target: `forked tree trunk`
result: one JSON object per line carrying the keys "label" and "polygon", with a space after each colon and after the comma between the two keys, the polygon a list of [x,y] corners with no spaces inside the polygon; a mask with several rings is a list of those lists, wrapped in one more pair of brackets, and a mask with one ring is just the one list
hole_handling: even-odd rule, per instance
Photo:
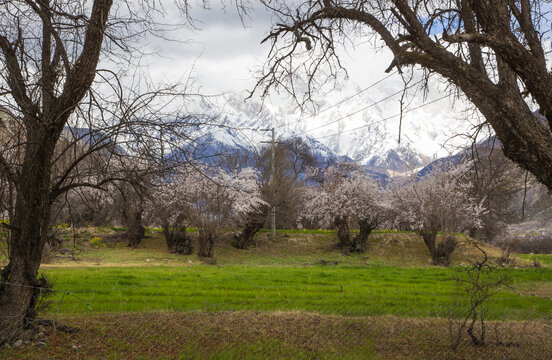
{"label": "forked tree trunk", "polygon": [[420,234],[423,239],[425,244],[429,251],[434,265],[445,266],[449,266],[451,262],[452,258],[452,254],[456,248],[457,242],[454,236],[447,236],[447,238],[436,245],[437,231],[421,231]]}
{"label": "forked tree trunk", "polygon": [[359,234],[354,237],[352,243],[351,252],[365,253],[367,244],[367,239],[371,232],[376,228],[375,224],[368,220],[363,219],[358,221],[360,232],[359,230]]}
{"label": "forked tree trunk", "polygon": [[265,222],[267,214],[268,207],[258,213],[250,214],[244,227],[243,230],[234,236],[233,246],[239,249],[247,249],[252,245],[255,234],[262,228]]}
{"label": "forked tree trunk", "polygon": [[349,232],[349,226],[346,218],[340,217],[335,217],[334,224],[337,228],[337,235],[339,242],[339,246],[343,253],[349,253],[351,250],[352,244]]}
{"label": "forked tree trunk", "polygon": [[[90,15],[84,27],[78,27],[78,33],[72,33],[72,27],[67,28],[67,41],[75,41],[78,58],[70,57],[53,33],[58,29],[51,22],[55,16],[50,1],[42,1],[37,5],[29,5],[28,9],[43,20],[42,37],[36,40],[42,45],[35,52],[36,57],[30,61],[18,58],[18,53],[24,53],[25,29],[19,28],[21,37],[12,42],[2,35],[0,43],[4,77],[9,89],[3,96],[11,96],[22,115],[21,128],[25,142],[17,144],[24,150],[22,164],[13,168],[9,175],[16,186],[15,210],[10,224],[11,233],[8,265],[2,271],[0,289],[0,343],[11,341],[22,335],[26,327],[31,325],[37,298],[37,286],[45,285],[37,277],[49,225],[51,205],[64,190],[62,177],[61,183],[51,184],[52,159],[56,144],[69,118],[78,104],[88,92],[94,80],[110,10],[113,0],[95,0],[91,6]],[[29,76],[27,72],[31,67],[39,77]],[[66,71],[59,71],[62,62]],[[60,12],[70,8],[64,5]]]}

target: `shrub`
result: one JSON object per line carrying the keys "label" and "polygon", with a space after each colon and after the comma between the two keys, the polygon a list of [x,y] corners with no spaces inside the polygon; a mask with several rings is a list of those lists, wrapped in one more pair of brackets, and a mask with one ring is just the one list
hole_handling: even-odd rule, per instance
{"label": "shrub", "polygon": [[104,242],[102,238],[95,236],[90,241],[90,246],[98,249],[99,248],[104,248],[106,247],[106,243]]}

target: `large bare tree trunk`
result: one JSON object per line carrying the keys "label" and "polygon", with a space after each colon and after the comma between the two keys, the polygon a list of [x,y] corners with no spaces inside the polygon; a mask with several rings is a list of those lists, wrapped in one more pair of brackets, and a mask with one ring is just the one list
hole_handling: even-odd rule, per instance
{"label": "large bare tree trunk", "polygon": [[[2,320],[0,328],[0,342],[9,342],[21,337],[35,315],[34,310],[40,289],[35,288],[45,286],[45,281],[37,279],[43,249],[47,238],[50,212],[49,186],[50,172],[50,163],[54,140],[37,141],[28,141],[19,187],[17,193],[14,217],[11,226],[11,234],[9,256],[10,262],[3,270],[1,275],[2,281],[0,288],[0,316]],[[29,137],[34,140],[36,136]]]}
{"label": "large bare tree trunk", "polygon": [[[3,76],[10,91],[1,95],[11,97],[10,102],[16,105],[19,113],[23,141],[17,144],[23,155],[22,161],[15,166],[9,164],[0,151],[0,165],[8,178],[16,187],[15,210],[10,224],[11,233],[8,265],[2,270],[0,290],[0,343],[5,343],[23,335],[27,326],[31,324],[37,299],[37,287],[45,285],[37,277],[49,225],[51,205],[59,195],[68,189],[64,184],[65,176],[53,185],[51,177],[54,149],[69,118],[90,88],[94,80],[112,0],[94,0],[92,7],[86,7],[90,14],[85,26],[76,28],[72,37],[70,26],[63,28],[68,31],[60,35],[54,17],[63,15],[66,4],[58,8],[46,1],[21,3],[15,7],[10,3],[2,3],[2,7],[10,6],[16,15],[21,8],[36,15],[36,19],[40,18],[41,36],[37,41],[34,31],[19,24],[21,19],[14,15],[13,22],[17,24],[18,37],[14,40],[8,19],[0,29],[0,61],[3,65]],[[74,46],[76,54],[69,54],[65,50],[63,37]],[[25,42],[35,49],[29,52]],[[9,18],[9,11],[2,9]],[[28,59],[33,55],[37,56],[33,59]]]}

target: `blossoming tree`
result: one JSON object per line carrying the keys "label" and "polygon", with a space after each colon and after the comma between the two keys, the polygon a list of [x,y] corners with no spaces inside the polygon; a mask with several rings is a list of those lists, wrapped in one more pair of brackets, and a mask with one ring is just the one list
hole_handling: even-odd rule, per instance
{"label": "blossoming tree", "polygon": [[[434,264],[448,266],[451,261],[451,256],[457,245],[455,233],[481,227],[482,223],[481,217],[486,211],[483,205],[470,196],[472,185],[466,175],[470,168],[468,164],[442,169],[434,169],[432,173],[419,178],[409,179],[406,183],[393,186],[393,201],[397,214],[397,220],[419,233],[430,253]],[[437,244],[437,236],[440,231],[445,239]]]}
{"label": "blossoming tree", "polygon": [[213,257],[213,250],[215,242],[222,232],[225,226],[239,227],[243,224],[248,215],[266,204],[262,199],[260,189],[257,183],[257,172],[250,168],[246,168],[232,173],[227,173],[220,169],[216,170],[205,167],[197,169],[180,171],[171,181],[160,186],[155,202],[150,212],[150,217],[158,217],[163,227],[168,247],[173,251],[184,254],[190,254],[192,250],[191,239],[185,235],[186,226],[197,226],[199,234],[198,239],[199,246],[198,253],[199,257]]}
{"label": "blossoming tree", "polygon": [[[368,236],[382,221],[389,206],[386,200],[385,192],[380,187],[376,180],[372,178],[359,167],[344,163],[329,167],[324,173],[322,186],[308,189],[305,218],[314,219],[319,219],[327,226],[336,226],[340,248],[345,252],[365,252]],[[353,221],[357,221],[360,230],[359,234],[352,238],[349,229],[349,224]]]}

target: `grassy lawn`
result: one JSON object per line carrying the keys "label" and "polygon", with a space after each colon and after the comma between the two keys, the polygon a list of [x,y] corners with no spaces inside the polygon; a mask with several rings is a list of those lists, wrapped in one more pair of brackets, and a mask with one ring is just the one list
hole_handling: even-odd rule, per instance
{"label": "grassy lawn", "polygon": [[552,266],[552,254],[518,254],[518,257],[525,260],[533,261],[533,259],[537,259],[543,266]]}
{"label": "grassy lawn", "polygon": [[[378,265],[401,267],[432,267],[429,253],[420,237],[411,232],[389,231],[375,232],[369,236],[367,252],[361,255],[355,254],[344,256],[335,246],[337,240],[334,232],[325,230],[278,230],[276,237],[270,237],[270,230],[263,230],[255,238],[255,245],[250,250],[237,250],[230,245],[231,233],[225,234],[215,247],[215,257],[218,265],[281,266],[315,266],[321,263],[335,263],[339,266],[355,266]],[[120,228],[86,228],[78,230],[76,261],[53,257],[42,267],[51,267],[142,266],[146,265],[187,266],[201,263],[196,255],[184,256],[168,253],[162,233],[156,230],[147,230],[147,236],[136,249],[127,248],[124,242],[115,242],[108,240],[109,236],[121,232]],[[482,255],[460,236],[460,244],[453,257],[453,265],[461,266]],[[518,267],[530,267],[533,262],[531,258],[513,257]],[[501,255],[501,250],[488,246],[484,246],[490,258],[495,259]],[[0,265],[7,262],[4,242],[0,240]],[[72,235],[69,231],[62,236],[67,239],[66,245],[72,245]],[[552,267],[552,262],[542,261],[544,267]],[[196,236],[192,228],[189,235]],[[99,242],[100,246],[91,246]]]}
{"label": "grassy lawn", "polygon": [[[196,265],[179,268],[166,266],[134,267],[66,268],[48,268],[43,271],[54,285],[56,292],[52,299],[56,305],[50,310],[60,313],[77,313],[90,311],[87,304],[96,312],[141,311],[161,310],[168,311],[233,311],[240,310],[263,311],[305,311],[348,316],[389,315],[413,317],[446,317],[455,284],[453,278],[458,269],[442,268],[412,268],[380,266],[348,267],[313,266],[309,267],[271,266],[218,266]],[[526,293],[526,282],[536,288],[535,283],[549,285],[552,278],[552,269],[507,269],[514,281],[514,288],[501,290],[492,300],[490,318],[516,320],[538,318],[552,318],[552,299],[538,296],[538,292]]]}
{"label": "grassy lawn", "polygon": [[[0,349],[0,359],[73,359],[398,359],[551,359],[552,351],[546,352],[552,327],[552,255],[536,255],[543,267],[533,269],[533,255],[518,255],[511,267],[502,269],[513,279],[511,286],[502,288],[489,302],[489,346],[473,347],[466,338],[459,351],[453,353],[449,347],[447,318],[455,286],[454,278],[481,254],[463,240],[454,255],[451,269],[431,266],[428,252],[420,238],[414,233],[384,231],[370,235],[367,253],[344,255],[335,247],[335,234],[330,231],[279,231],[274,238],[266,230],[257,235],[255,245],[250,250],[237,250],[230,246],[230,233],[217,244],[215,249],[216,265],[204,264],[196,255],[184,256],[168,253],[162,234],[152,229],[138,248],[132,249],[108,238],[123,229],[105,227],[80,229],[78,233],[76,261],[54,257],[40,268],[54,286],[54,293],[47,298],[52,304],[41,316],[78,327],[83,331],[74,335],[52,330],[45,350],[28,346],[18,350]],[[501,250],[484,246],[492,262],[501,255]],[[0,264],[6,261],[4,243],[0,241]]]}

